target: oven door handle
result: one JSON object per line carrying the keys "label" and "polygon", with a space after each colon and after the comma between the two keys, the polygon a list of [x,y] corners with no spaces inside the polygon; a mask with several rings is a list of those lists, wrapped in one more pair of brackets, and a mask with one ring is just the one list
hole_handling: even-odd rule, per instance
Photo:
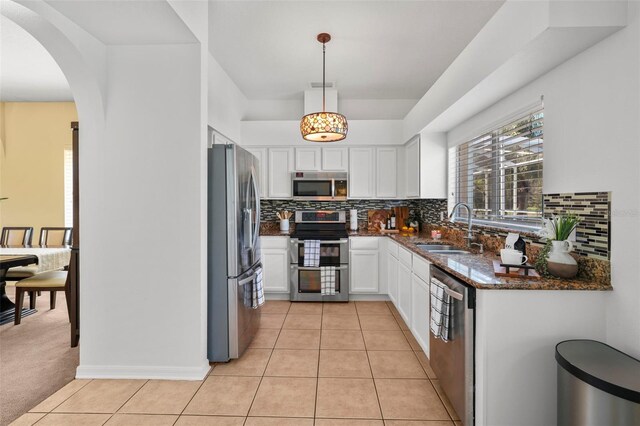
{"label": "oven door handle", "polygon": [[[326,244],[347,244],[349,240],[345,238],[346,239],[334,240],[321,240],[320,243],[321,245]],[[303,241],[305,240],[301,241],[297,239],[290,239],[290,244],[294,245],[297,244],[305,242]]]}
{"label": "oven door handle", "polygon": [[[296,270],[309,271],[320,271],[322,267],[300,267],[299,265],[293,264],[289,266],[292,267],[290,268]],[[348,269],[348,266],[338,266],[340,267],[335,267],[335,270],[344,270]]]}

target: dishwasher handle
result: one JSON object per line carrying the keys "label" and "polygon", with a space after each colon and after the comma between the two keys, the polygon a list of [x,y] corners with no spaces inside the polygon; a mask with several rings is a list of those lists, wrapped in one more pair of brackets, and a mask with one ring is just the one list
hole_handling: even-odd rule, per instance
{"label": "dishwasher handle", "polygon": [[451,297],[457,300],[462,301],[464,300],[464,295],[458,292],[451,290],[449,287],[445,286],[444,288],[444,292]]}

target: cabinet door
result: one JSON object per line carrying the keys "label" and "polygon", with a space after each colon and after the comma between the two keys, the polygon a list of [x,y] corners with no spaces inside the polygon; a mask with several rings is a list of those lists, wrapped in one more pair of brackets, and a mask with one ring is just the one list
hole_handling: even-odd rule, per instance
{"label": "cabinet door", "polygon": [[409,198],[418,198],[420,195],[420,141],[419,137],[416,137],[407,144],[405,148],[405,156],[406,192],[406,196]]}
{"label": "cabinet door", "polygon": [[354,250],[350,252],[350,293],[379,293],[378,271],[379,255],[377,250]]}
{"label": "cabinet door", "polygon": [[375,164],[374,160],[375,154],[374,148],[350,148],[349,153],[349,198],[373,198],[375,195]]}
{"label": "cabinet door", "polygon": [[425,352],[428,357],[429,350],[430,305],[429,288],[428,284],[415,274],[412,274],[412,319],[410,328],[414,336]]}
{"label": "cabinet door", "polygon": [[393,302],[397,310],[398,306],[398,259],[394,257],[391,253],[387,253],[387,279],[388,293],[391,300]]}
{"label": "cabinet door", "polygon": [[288,254],[287,249],[262,249],[263,280],[264,292],[289,293]]}
{"label": "cabinet door", "polygon": [[266,198],[268,195],[268,161],[267,148],[247,147],[246,149],[256,157],[259,161],[258,180],[259,189],[261,198]]}
{"label": "cabinet door", "polygon": [[268,151],[269,160],[268,173],[268,185],[269,189],[268,194],[269,198],[292,198],[292,188],[291,173],[293,170],[293,148],[270,148]]}
{"label": "cabinet door", "polygon": [[412,305],[411,298],[411,272],[410,268],[399,261],[398,266],[398,275],[397,279],[398,293],[398,298],[397,308],[399,312],[409,328],[411,328],[411,309]]}
{"label": "cabinet door", "polygon": [[348,148],[322,147],[322,171],[347,171],[349,166],[348,161]]}
{"label": "cabinet door", "polygon": [[320,170],[321,162],[321,148],[317,147],[306,147],[302,148],[295,148],[295,171],[316,171]]}
{"label": "cabinet door", "polygon": [[376,196],[379,198],[395,198],[398,196],[397,187],[397,148],[377,148],[376,153]]}

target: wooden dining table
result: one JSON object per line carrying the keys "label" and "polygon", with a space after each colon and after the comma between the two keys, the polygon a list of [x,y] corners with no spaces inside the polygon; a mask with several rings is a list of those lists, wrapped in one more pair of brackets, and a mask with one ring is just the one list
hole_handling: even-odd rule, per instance
{"label": "wooden dining table", "polygon": [[[15,306],[14,302],[9,299],[6,293],[6,276],[10,268],[32,265],[38,265],[36,273],[59,269],[68,265],[71,251],[69,247],[65,246],[33,246],[21,247],[0,246],[0,325],[14,320]],[[33,314],[37,310],[23,308],[21,315],[23,317]]]}
{"label": "wooden dining table", "polygon": [[[6,275],[9,269],[13,267],[26,266],[38,263],[38,256],[31,254],[6,255],[2,254],[0,257],[0,325],[13,321],[15,310],[15,304],[8,297],[6,293]],[[32,314],[37,311],[34,309],[23,309],[21,317],[24,317]]]}

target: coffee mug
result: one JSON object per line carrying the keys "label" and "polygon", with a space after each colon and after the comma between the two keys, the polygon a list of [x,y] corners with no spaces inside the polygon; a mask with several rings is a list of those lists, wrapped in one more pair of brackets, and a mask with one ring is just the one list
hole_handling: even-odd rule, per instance
{"label": "coffee mug", "polygon": [[[511,249],[501,249],[500,253],[501,257],[502,263],[506,265],[520,265],[524,264],[528,261],[528,257],[524,255],[520,251]],[[519,268],[512,268],[509,270],[514,271],[520,270]]]}

